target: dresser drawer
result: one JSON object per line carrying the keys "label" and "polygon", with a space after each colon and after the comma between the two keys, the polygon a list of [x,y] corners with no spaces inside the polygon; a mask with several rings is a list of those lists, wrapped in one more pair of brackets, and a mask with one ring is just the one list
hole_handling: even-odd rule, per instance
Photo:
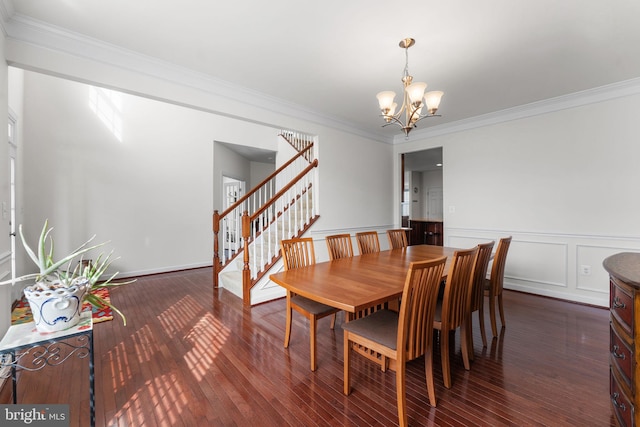
{"label": "dresser drawer", "polygon": [[610,305],[611,315],[615,317],[622,327],[626,329],[629,335],[633,336],[634,333],[633,328],[633,317],[634,313],[633,296],[632,298],[633,292],[630,290],[626,290],[626,286],[620,284],[613,279],[610,280]]}
{"label": "dresser drawer", "polygon": [[629,399],[625,395],[617,382],[616,377],[613,372],[610,372],[610,398],[615,415],[619,425],[624,426],[634,426],[634,408]]}
{"label": "dresser drawer", "polygon": [[610,358],[611,364],[616,366],[622,377],[631,391],[635,393],[633,382],[630,380],[633,378],[634,360],[634,352],[621,337],[618,333],[614,324],[611,324],[610,329]]}

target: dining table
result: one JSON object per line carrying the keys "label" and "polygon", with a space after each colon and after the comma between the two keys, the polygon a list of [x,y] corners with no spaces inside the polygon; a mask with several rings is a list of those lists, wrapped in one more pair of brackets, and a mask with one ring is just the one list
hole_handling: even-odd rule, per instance
{"label": "dining table", "polygon": [[318,263],[304,267],[292,269],[269,275],[272,281],[292,292],[318,302],[343,310],[351,315],[358,313],[368,308],[396,300],[401,297],[408,269],[412,262],[430,260],[447,255],[447,262],[442,278],[446,278],[453,255],[458,248],[430,245],[414,245],[403,248],[388,250]]}

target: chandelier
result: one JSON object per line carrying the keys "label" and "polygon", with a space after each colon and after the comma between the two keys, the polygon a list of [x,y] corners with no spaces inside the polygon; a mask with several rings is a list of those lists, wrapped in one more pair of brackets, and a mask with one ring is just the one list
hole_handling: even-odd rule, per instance
{"label": "chandelier", "polygon": [[[440,117],[435,114],[439,107],[443,92],[439,91],[433,91],[425,93],[427,84],[423,82],[417,82],[413,83],[413,77],[409,75],[408,66],[408,49],[415,44],[414,38],[406,38],[400,41],[399,46],[405,50],[406,61],[402,81],[404,86],[402,107],[396,113],[397,103],[394,102],[395,92],[391,91],[384,91],[377,94],[381,115],[387,123],[382,126],[384,127],[390,124],[395,124],[401,127],[407,137],[409,133],[421,119],[429,117]],[[423,109],[427,110],[423,115]]]}

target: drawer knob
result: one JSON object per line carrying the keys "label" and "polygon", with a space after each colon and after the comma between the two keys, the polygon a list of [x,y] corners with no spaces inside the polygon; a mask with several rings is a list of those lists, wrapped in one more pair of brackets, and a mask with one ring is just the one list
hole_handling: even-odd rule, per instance
{"label": "drawer knob", "polygon": [[612,355],[616,358],[624,360],[625,358],[625,354],[623,353],[618,353],[619,347],[618,345],[613,345]]}
{"label": "drawer knob", "polygon": [[622,411],[626,411],[626,405],[623,403],[618,402],[617,400],[619,396],[619,393],[615,392],[614,392],[611,398],[613,405],[618,408]]}
{"label": "drawer knob", "polygon": [[613,304],[613,308],[619,309],[622,308],[622,309],[626,308],[626,305],[622,302],[621,301],[617,295],[614,299]]}

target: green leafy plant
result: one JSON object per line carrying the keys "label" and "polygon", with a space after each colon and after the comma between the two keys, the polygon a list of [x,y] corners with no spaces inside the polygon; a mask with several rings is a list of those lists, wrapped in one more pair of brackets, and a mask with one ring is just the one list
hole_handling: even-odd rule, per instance
{"label": "green leafy plant", "polygon": [[103,246],[109,242],[92,245],[89,244],[95,239],[95,235],[71,252],[58,260],[54,260],[54,244],[51,232],[54,228],[50,228],[46,219],[39,237],[37,251],[33,250],[26,241],[22,229],[22,225],[19,226],[19,232],[25,251],[38,268],[38,273],[31,273],[15,278],[15,281],[9,280],[0,283],[0,285],[30,280],[34,280],[36,284],[53,284],[58,287],[68,287],[78,284],[88,285],[88,291],[84,299],[92,305],[100,309],[107,307],[118,313],[126,326],[126,318],[122,312],[103,298],[91,292],[91,290],[106,287],[121,286],[135,282],[135,279],[122,282],[113,282],[119,272],[114,273],[106,280],[100,280],[115,259],[112,259],[113,251],[105,256],[102,252],[94,262],[83,259],[83,255],[90,251]]}

